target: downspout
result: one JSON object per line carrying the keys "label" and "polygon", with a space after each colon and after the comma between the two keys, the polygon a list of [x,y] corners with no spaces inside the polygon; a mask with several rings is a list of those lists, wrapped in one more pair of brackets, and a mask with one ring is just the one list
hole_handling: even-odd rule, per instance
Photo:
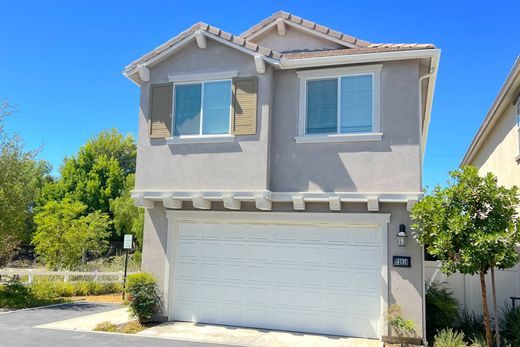
{"label": "downspout", "polygon": [[[425,345],[429,345],[428,344],[426,333],[426,286],[425,282],[424,259],[425,247],[421,245],[421,267],[422,289],[422,331],[423,341]],[[423,126],[422,109],[423,111],[422,92],[422,81],[433,76],[435,71],[432,67],[429,73],[423,75],[419,77],[418,89],[419,91],[418,97],[419,103],[419,125],[420,123],[419,135],[420,147],[422,146]],[[422,149],[420,149],[420,159],[421,185],[420,189],[422,192],[422,174],[423,156]]]}

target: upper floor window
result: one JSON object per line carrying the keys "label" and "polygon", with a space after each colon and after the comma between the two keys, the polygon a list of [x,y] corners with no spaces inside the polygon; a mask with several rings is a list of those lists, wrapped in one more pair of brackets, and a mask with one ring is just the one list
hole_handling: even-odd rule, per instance
{"label": "upper floor window", "polygon": [[296,139],[297,142],[307,142],[380,140],[382,135],[379,131],[379,85],[381,65],[372,65],[372,66],[304,71],[298,73],[300,80],[300,124],[299,135]]}
{"label": "upper floor window", "polygon": [[195,135],[218,135],[229,134],[230,130],[231,100],[231,80],[223,80],[221,81],[216,81],[196,83],[184,83],[174,84],[174,136]]}

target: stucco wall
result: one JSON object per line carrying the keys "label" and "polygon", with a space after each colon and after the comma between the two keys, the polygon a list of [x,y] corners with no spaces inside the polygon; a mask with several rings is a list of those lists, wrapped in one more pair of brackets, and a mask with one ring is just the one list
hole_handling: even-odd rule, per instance
{"label": "stucco wall", "polygon": [[[380,207],[380,213],[391,213],[391,218],[388,227],[388,295],[389,305],[397,303],[402,305],[404,316],[415,321],[417,333],[421,336],[422,328],[422,297],[423,293],[422,250],[411,236],[406,247],[398,247],[396,236],[400,224],[405,224],[409,230],[410,218],[405,204],[389,203],[382,203]],[[145,217],[145,232],[142,270],[152,273],[160,279],[159,286],[164,289],[165,266],[167,262],[166,249],[167,221],[164,209],[160,203],[156,203],[156,207],[148,211]],[[412,268],[392,268],[392,255],[411,256]],[[343,204],[343,210],[336,213],[367,213],[366,204]],[[327,204],[314,203],[307,205],[307,212],[326,213],[331,213]],[[273,203],[273,212],[294,212],[292,204]],[[241,210],[260,212],[251,205],[246,204]],[[213,210],[223,210],[222,204],[214,204]],[[189,205],[185,209],[191,209]]]}
{"label": "stucco wall", "polygon": [[515,159],[520,153],[519,136],[516,120],[516,107],[510,103],[505,109],[502,116],[494,125],[492,130],[483,143],[470,164],[478,167],[481,174],[489,172],[493,172],[497,177],[499,184],[509,187],[515,185],[520,186],[520,166]]}
{"label": "stucco wall", "polygon": [[418,73],[419,65],[417,61],[400,61],[398,62],[384,62],[381,74],[381,130],[384,134],[382,141],[370,142],[326,143],[296,144],[294,137],[298,135],[298,115],[299,81],[295,71],[275,71],[273,82],[274,87],[271,144],[271,191],[332,191],[355,192],[417,192],[421,190],[418,100]]}
{"label": "stucco wall", "polygon": [[311,50],[327,48],[345,48],[345,47],[322,38],[304,33],[287,25],[286,28],[286,34],[283,36],[279,35],[276,26],[255,38],[251,40],[253,42],[265,47],[278,51],[289,51],[306,49],[307,50]]}
{"label": "stucco wall", "polygon": [[[169,189],[174,190],[224,190],[228,189],[239,190],[265,190],[268,186],[268,134],[271,98],[272,71],[269,67],[265,74],[257,75],[253,57],[208,39],[206,49],[199,49],[194,42],[168,59],[151,68],[151,82],[143,84],[141,90],[139,120],[136,189],[147,190]],[[169,145],[163,140],[149,140],[149,87],[151,83],[167,83],[169,75],[201,74],[207,72],[221,72],[223,71],[238,71],[239,77],[258,76],[258,101],[257,136],[242,136],[231,143],[193,144],[181,144]]]}

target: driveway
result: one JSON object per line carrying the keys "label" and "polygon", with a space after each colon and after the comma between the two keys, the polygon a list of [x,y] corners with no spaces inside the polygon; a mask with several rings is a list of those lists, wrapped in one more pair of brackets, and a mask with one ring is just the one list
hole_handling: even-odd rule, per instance
{"label": "driveway", "polygon": [[[57,306],[37,308],[6,313],[0,313],[0,346],[7,347],[36,346],[40,347],[51,346],[97,347],[122,345],[126,347],[143,346],[196,347],[215,347],[215,344],[170,340],[157,338],[126,335],[71,331],[35,328],[35,326],[116,309],[121,307],[120,305],[95,303],[78,302],[69,304]],[[231,347],[231,345],[218,344],[222,347]]]}

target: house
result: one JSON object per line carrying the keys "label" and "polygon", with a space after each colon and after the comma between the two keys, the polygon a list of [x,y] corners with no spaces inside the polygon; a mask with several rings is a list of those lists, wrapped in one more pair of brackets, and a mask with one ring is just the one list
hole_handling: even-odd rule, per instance
{"label": "house", "polygon": [[440,51],[430,44],[373,44],[285,12],[277,12],[238,36],[199,22],[126,67],[123,74],[140,87],[140,103],[136,185],[132,195],[137,205],[146,208],[142,269],[156,275],[164,295],[163,319],[373,338],[378,339],[389,332],[384,318],[389,305],[401,303],[405,316],[415,320],[419,336],[424,328],[424,283],[421,247],[409,236],[405,247],[398,246],[397,233],[409,231],[409,210],[422,196],[422,165]]}
{"label": "house", "polygon": [[[497,176],[498,183],[507,187],[520,186],[520,60],[519,56],[504,83],[471,143],[464,157],[461,162],[461,166],[466,165],[472,165],[478,168],[481,175],[491,172]],[[457,274],[447,277],[438,271],[439,265],[434,262],[426,262],[426,275],[427,279],[444,282],[451,288],[461,304],[466,308],[478,313],[482,313],[479,276],[468,276]],[[497,271],[496,275],[497,291],[497,304],[501,307],[512,304],[511,297],[520,297],[520,263],[514,267],[504,271]],[[491,295],[488,299],[490,308],[492,306]],[[490,275],[487,275],[488,286],[490,287]]]}
{"label": "house", "polygon": [[472,165],[477,167],[481,173],[493,172],[497,177],[499,184],[510,187],[514,185],[520,186],[520,102],[520,55],[516,61],[506,80],[472,141],[460,165]]}

